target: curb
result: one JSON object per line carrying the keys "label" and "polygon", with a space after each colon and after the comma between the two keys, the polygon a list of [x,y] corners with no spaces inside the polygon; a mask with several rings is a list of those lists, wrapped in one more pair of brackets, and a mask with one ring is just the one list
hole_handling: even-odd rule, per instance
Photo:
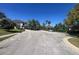
{"label": "curb", "polygon": [[[7,43],[13,41],[14,40],[10,38],[14,37],[13,36],[9,38],[0,42],[0,49],[7,47],[9,44]],[[19,33],[13,33],[15,34],[5,35],[5,37],[18,34]],[[1,37],[0,38],[4,38],[4,35]]]}
{"label": "curb", "polygon": [[11,34],[5,35],[0,36],[0,38],[8,37],[9,36],[17,34],[15,33]]}
{"label": "curb", "polygon": [[74,37],[70,37],[68,36],[64,38],[63,42],[70,48],[71,48],[71,50],[77,53],[79,53],[79,48],[78,48],[68,41],[68,39],[72,38]]}

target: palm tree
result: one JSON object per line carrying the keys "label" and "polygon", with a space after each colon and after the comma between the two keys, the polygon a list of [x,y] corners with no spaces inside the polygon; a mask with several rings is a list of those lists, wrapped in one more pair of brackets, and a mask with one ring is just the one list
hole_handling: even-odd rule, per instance
{"label": "palm tree", "polygon": [[51,22],[52,21],[46,20],[47,28],[47,30],[51,30],[51,24],[50,26]]}
{"label": "palm tree", "polygon": [[44,22],[41,26],[42,31],[43,30],[46,30],[46,24]]}

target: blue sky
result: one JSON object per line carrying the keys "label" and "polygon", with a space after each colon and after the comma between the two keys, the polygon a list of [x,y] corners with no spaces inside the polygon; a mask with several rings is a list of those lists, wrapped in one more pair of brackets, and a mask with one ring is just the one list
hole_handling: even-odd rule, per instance
{"label": "blue sky", "polygon": [[5,4],[0,4],[0,11],[5,13],[7,17],[8,17],[14,20],[15,19],[20,19],[26,21],[30,19],[36,18],[34,19],[38,20],[41,24],[42,23],[46,20],[50,20],[52,23],[52,25],[54,25],[60,22],[64,22],[63,21],[67,16],[68,12],[75,6],[75,4],[71,4],[70,2],[70,4],[62,3],[56,3],[42,4],[38,3],[40,4],[36,4],[30,3],[31,4],[24,3],[26,4],[22,3],[14,3],[16,4],[12,3],[6,3],[8,4],[3,3]]}

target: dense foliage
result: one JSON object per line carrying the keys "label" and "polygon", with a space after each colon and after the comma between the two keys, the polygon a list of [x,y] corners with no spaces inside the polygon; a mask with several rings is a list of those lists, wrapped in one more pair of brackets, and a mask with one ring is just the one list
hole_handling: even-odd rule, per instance
{"label": "dense foliage", "polygon": [[63,32],[61,31],[68,32],[70,27],[71,32],[72,31],[79,31],[79,4],[76,4],[74,8],[71,9],[68,13],[67,17],[64,21],[63,24],[61,23],[55,25],[54,30],[55,31]]}
{"label": "dense foliage", "polygon": [[15,24],[16,25],[11,19],[7,18],[5,14],[0,12],[0,26],[1,28],[10,29],[14,28]]}

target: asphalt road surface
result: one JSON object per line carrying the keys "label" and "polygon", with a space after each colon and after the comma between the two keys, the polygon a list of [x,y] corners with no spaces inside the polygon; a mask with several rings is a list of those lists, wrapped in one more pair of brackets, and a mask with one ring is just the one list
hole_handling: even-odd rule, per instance
{"label": "asphalt road surface", "polygon": [[67,46],[63,41],[63,38],[67,35],[63,33],[54,32],[40,31],[35,31],[27,30],[14,36],[8,39],[1,42],[0,43],[0,55],[66,55],[79,54],[74,51],[72,51],[72,49]]}

